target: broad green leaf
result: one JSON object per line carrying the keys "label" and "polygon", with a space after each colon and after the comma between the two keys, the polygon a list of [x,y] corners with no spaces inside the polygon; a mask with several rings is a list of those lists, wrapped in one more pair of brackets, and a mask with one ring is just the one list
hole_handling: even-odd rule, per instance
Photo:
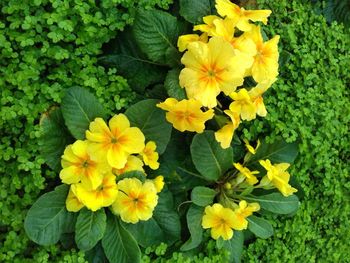
{"label": "broad green leaf", "polygon": [[296,143],[288,143],[286,142],[282,139],[280,139],[271,144],[267,144],[264,140],[261,144],[257,150],[256,154],[252,156],[250,160],[249,159],[249,163],[255,162],[259,160],[264,160],[269,159],[273,164],[278,163],[293,163],[298,153],[298,144]]}
{"label": "broad green leaf", "polygon": [[54,244],[58,242],[62,234],[67,223],[67,219],[71,218],[68,211],[66,210],[65,203],[69,188],[68,185],[61,185],[54,190],[43,195],[37,200],[29,210],[25,219],[24,228],[27,234],[30,239],[38,244],[43,245],[50,245]]}
{"label": "broad green leaf", "polygon": [[176,172],[174,174],[171,182],[169,188],[175,193],[186,191],[190,190],[197,186],[204,185],[208,184],[208,181],[204,180],[203,176],[197,171],[196,171],[192,162],[189,158],[181,164],[176,168]]}
{"label": "broad green leaf", "polygon": [[212,204],[213,201],[217,193],[216,191],[210,188],[202,186],[198,186],[194,188],[191,193],[191,199],[193,202],[195,204],[199,206],[205,207],[206,206]]}
{"label": "broad green leaf", "polygon": [[130,30],[125,30],[124,32],[120,32],[113,41],[113,50],[110,54],[100,58],[99,61],[102,65],[115,67],[118,71],[118,75],[122,75],[127,79],[130,86],[133,90],[139,93],[143,93],[146,87],[156,83],[161,83],[164,79],[166,73],[163,68],[146,58],[135,42],[134,36],[131,34]]}
{"label": "broad green leaf", "polygon": [[139,263],[141,260],[141,252],[139,247],[136,241],[132,235],[123,227],[119,221],[118,217],[114,215],[109,215],[107,218],[107,224],[105,234],[102,240],[102,246],[104,250],[105,254],[110,262],[127,263]]}
{"label": "broad green leaf", "polygon": [[179,84],[179,76],[180,70],[178,69],[171,69],[166,76],[164,84],[164,86],[169,96],[178,100],[186,99],[186,96],[185,89],[181,88]]}
{"label": "broad green leaf", "polygon": [[80,87],[72,87],[67,90],[66,94],[62,100],[62,112],[66,125],[73,136],[77,139],[85,139],[85,131],[89,128],[89,124],[97,117],[105,118],[105,112],[102,106],[94,95],[89,92],[85,89]]}
{"label": "broad green leaf", "polygon": [[60,109],[57,108],[44,115],[44,116],[41,120],[41,126],[43,130],[43,134],[40,138],[40,146],[41,154],[44,158],[46,162],[52,170],[58,171],[61,167],[61,156],[63,153],[66,146],[74,141],[74,138],[73,138],[65,125],[63,117]]}
{"label": "broad green leaf", "polygon": [[233,164],[233,151],[231,147],[225,149],[221,148],[220,144],[215,139],[213,131],[206,131],[201,134],[198,134],[194,136],[190,149],[193,162],[197,170],[208,180],[214,181],[220,178],[228,169],[232,168]]}
{"label": "broad green leaf", "polygon": [[163,231],[167,239],[167,243],[170,245],[176,241],[180,239],[181,232],[181,228],[180,219],[178,213],[174,210],[173,198],[171,192],[166,189],[162,189],[164,190],[159,194],[158,203],[153,213],[153,217],[159,226]]}
{"label": "broad green leaf", "polygon": [[242,231],[234,231],[234,234],[232,239],[224,241],[223,246],[225,249],[229,251],[229,262],[238,263],[240,263],[243,250],[244,239],[244,235]]}
{"label": "broad green leaf", "polygon": [[273,228],[270,223],[266,220],[262,218],[257,217],[253,215],[247,218],[248,222],[248,229],[258,237],[265,239],[266,239],[272,236],[273,234]]}
{"label": "broad green leaf", "polygon": [[139,171],[129,171],[131,172],[127,172],[120,175],[116,177],[117,182],[118,182],[126,178],[136,178],[140,180],[142,182],[144,182],[146,178],[145,179],[145,174],[143,172]]}
{"label": "broad green leaf", "polygon": [[202,18],[205,16],[212,14],[211,5],[210,0],[180,0],[180,14],[184,19],[193,24],[198,24],[203,23]]}
{"label": "broad green leaf", "polygon": [[80,211],[75,227],[76,229],[75,236],[75,240],[77,245],[80,250],[86,251],[92,249],[103,236],[106,228],[106,215],[103,208],[97,211],[93,212],[85,208]]}
{"label": "broad green leaf", "polygon": [[176,46],[177,40],[179,33],[178,23],[176,18],[168,13],[158,10],[143,10],[139,9],[135,17],[133,28],[135,39],[137,43],[140,48],[148,57],[150,59],[155,62],[166,64],[168,49],[170,48],[176,50]]}
{"label": "broad green leaf", "polygon": [[90,263],[109,263],[108,259],[107,259],[101,244],[101,242],[98,242],[95,247],[94,247],[90,250],[85,252],[85,259]]}
{"label": "broad green leaf", "polygon": [[180,247],[181,251],[185,251],[193,249],[197,247],[202,242],[203,230],[201,224],[204,211],[204,208],[192,204],[189,209],[186,216],[187,224],[189,231],[191,235],[189,239]]}
{"label": "broad green leaf", "polygon": [[167,98],[168,98],[168,96],[164,87],[163,84],[156,84],[150,88],[146,89],[143,95],[143,98],[141,99],[155,99],[163,101]]}
{"label": "broad green leaf", "polygon": [[125,113],[129,119],[132,126],[135,126],[141,129],[145,136],[147,141],[151,140],[156,142],[157,147],[156,151],[160,154],[164,152],[168,143],[170,139],[172,127],[166,120],[164,111],[156,107],[156,105],[160,101],[152,99],[147,99],[149,100],[144,100],[137,103],[128,108]]}
{"label": "broad green leaf", "polygon": [[295,195],[293,195],[286,197],[279,193],[271,193],[271,194],[259,196],[246,196],[243,198],[249,201],[255,202],[259,203],[262,209],[278,214],[289,214],[295,212],[299,207],[300,203],[298,197]]}

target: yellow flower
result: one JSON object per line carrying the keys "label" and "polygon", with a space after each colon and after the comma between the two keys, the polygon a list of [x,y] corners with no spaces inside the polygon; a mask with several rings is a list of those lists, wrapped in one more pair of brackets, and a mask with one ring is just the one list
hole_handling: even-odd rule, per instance
{"label": "yellow flower", "polygon": [[140,154],[144,160],[142,161],[152,169],[155,170],[159,168],[159,161],[158,163],[159,154],[155,151],[156,149],[156,143],[153,141],[149,141],[146,145],[144,149]]}
{"label": "yellow flower", "polygon": [[113,213],[119,214],[124,222],[136,224],[140,220],[146,221],[152,217],[153,211],[156,206],[158,201],[157,190],[153,182],[151,181],[147,181],[143,183],[139,180],[135,178],[127,178],[118,182],[119,191],[118,196],[116,200],[113,204],[111,208]]}
{"label": "yellow flower", "polygon": [[103,177],[102,173],[107,171],[111,169],[107,162],[101,161],[92,161],[87,151],[88,143],[89,142],[85,141],[78,140],[73,144],[67,146],[62,157],[61,164],[63,168],[60,173],[60,177],[63,183],[68,184],[73,184],[81,182],[85,187],[95,189],[101,184]]}
{"label": "yellow flower", "polygon": [[153,178],[153,182],[156,188],[157,192],[157,193],[161,192],[163,188],[165,183],[164,182],[164,177],[162,176],[157,176],[154,180]]}
{"label": "yellow flower", "polygon": [[259,162],[267,171],[267,175],[261,180],[265,182],[267,181],[273,184],[284,196],[288,196],[293,194],[293,193],[298,191],[294,188],[288,184],[290,178],[290,174],[286,171],[289,167],[291,165],[287,163],[283,163],[272,165],[269,159],[265,160],[260,160]]}
{"label": "yellow flower", "polygon": [[207,43],[208,41],[208,35],[205,33],[204,33],[200,35],[200,36],[196,34],[189,34],[180,36],[178,39],[177,45],[180,52],[182,52],[186,50],[187,49],[187,45],[192,42],[199,41],[203,41],[201,42]]}
{"label": "yellow flower", "polygon": [[230,96],[234,101],[230,104],[229,109],[233,112],[235,112],[240,115],[242,120],[247,120],[249,121],[256,118],[256,108],[247,90],[243,88],[236,92],[232,93]]}
{"label": "yellow flower", "polygon": [[66,209],[71,212],[77,212],[82,208],[84,207],[83,203],[76,197],[71,188],[70,189],[68,195],[66,199]]}
{"label": "yellow flower", "polygon": [[260,82],[268,80],[273,80],[277,77],[279,64],[278,63],[279,56],[278,49],[278,44],[280,36],[277,35],[267,42],[263,42],[263,37],[262,39],[261,31],[259,26],[253,26],[251,31],[246,35],[253,40],[256,46],[257,52],[254,58],[254,62],[251,69],[251,74],[256,82]]}
{"label": "yellow flower", "polygon": [[214,117],[214,110],[210,109],[204,113],[201,109],[201,103],[193,99],[177,101],[176,99],[172,98],[168,98],[162,103],[157,104],[157,107],[167,111],[166,118],[169,122],[173,124],[174,128],[182,132],[187,131],[202,133],[205,128],[204,123],[208,120]]}
{"label": "yellow flower", "polygon": [[193,28],[194,31],[200,31],[206,33],[207,33],[208,36],[214,36],[215,34],[215,26],[214,21],[218,19],[222,19],[220,17],[213,15],[210,15],[203,17],[204,24],[196,25]]}
{"label": "yellow flower", "polygon": [[275,79],[271,80],[266,80],[257,84],[257,86],[253,88],[248,92],[255,106],[257,111],[257,115],[264,117],[267,115],[267,111],[264,104],[262,94],[277,80]]}
{"label": "yellow flower", "polygon": [[238,127],[240,123],[240,119],[239,114],[236,113],[229,110],[225,110],[224,112],[230,117],[231,121],[231,122],[222,127],[221,129],[215,132],[215,137],[216,141],[218,141],[223,149],[225,149],[229,147],[231,143],[234,133],[234,132]]}
{"label": "yellow flower", "polygon": [[256,151],[260,145],[260,140],[257,141],[257,144],[255,148],[248,143],[250,142],[246,139],[243,140],[248,151],[252,154],[256,154]]}
{"label": "yellow flower", "polygon": [[219,14],[224,17],[225,16],[232,19],[237,20],[237,28],[241,30],[242,31],[247,31],[251,30],[252,23],[251,25],[249,22],[249,20],[254,22],[259,21],[264,22],[262,23],[267,24],[267,18],[271,14],[271,10],[246,10],[233,3],[228,0],[216,0],[216,4],[215,6],[217,10],[218,14]]}
{"label": "yellow flower", "polygon": [[88,147],[88,151],[92,158],[99,160],[107,158],[108,164],[114,168],[121,169],[125,166],[129,155],[135,153],[139,153],[143,150],[145,146],[144,142],[145,138],[140,129],[136,127],[130,127],[129,119],[123,114],[117,114],[109,122],[109,128],[102,118],[97,118],[91,123],[88,131],[86,131],[86,137],[91,142]]}
{"label": "yellow flower", "polygon": [[225,240],[231,239],[233,235],[233,229],[236,224],[236,217],[233,211],[229,208],[225,208],[220,204],[217,203],[212,206],[206,206],[202,220],[202,227],[205,229],[211,228],[211,234],[212,238],[217,239],[221,237]]}
{"label": "yellow flower", "polygon": [[246,69],[250,67],[251,63],[245,60],[245,57],[239,51],[234,49],[230,44],[221,37],[212,37],[208,43],[197,42],[193,42],[187,45],[188,50],[183,56],[181,61],[186,67],[181,71],[179,76],[180,86],[186,89],[187,98],[193,98],[201,102],[203,106],[211,108],[215,107],[217,104],[216,97],[221,91],[228,95],[237,89],[235,88],[243,84],[243,79]]}
{"label": "yellow flower", "polygon": [[260,173],[257,171],[250,171],[247,167],[243,167],[240,163],[233,163],[234,167],[243,175],[244,175],[247,180],[248,184],[253,185],[257,183],[258,181],[258,180],[255,175]]}
{"label": "yellow flower", "polygon": [[117,175],[120,175],[127,172],[134,171],[139,171],[144,172],[143,166],[144,164],[138,157],[131,155],[129,156],[128,157],[127,162],[123,168],[121,169],[113,169],[113,173]]}
{"label": "yellow flower", "polygon": [[118,192],[118,188],[116,182],[116,176],[110,173],[105,174],[102,182],[100,186],[95,190],[86,189],[81,183],[75,184],[71,186],[73,192],[80,201],[89,209],[93,211],[97,211],[99,209],[103,207],[107,207],[114,203],[116,199]]}
{"label": "yellow flower", "polygon": [[260,209],[260,205],[257,203],[252,203],[248,204],[245,200],[241,200],[239,204],[239,207],[234,210],[234,212],[236,219],[234,230],[240,230],[247,229],[248,223],[248,222],[246,218],[253,214],[253,212],[259,211]]}

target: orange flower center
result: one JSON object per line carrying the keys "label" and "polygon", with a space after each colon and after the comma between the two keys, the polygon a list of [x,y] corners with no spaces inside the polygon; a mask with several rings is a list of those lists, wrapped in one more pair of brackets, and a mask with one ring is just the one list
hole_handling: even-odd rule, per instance
{"label": "orange flower center", "polygon": [[118,143],[117,142],[117,139],[114,137],[111,138],[111,143],[114,144]]}

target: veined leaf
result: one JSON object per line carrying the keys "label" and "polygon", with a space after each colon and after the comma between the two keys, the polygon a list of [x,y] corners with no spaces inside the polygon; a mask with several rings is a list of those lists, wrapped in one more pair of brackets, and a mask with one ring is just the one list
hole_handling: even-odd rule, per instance
{"label": "veined leaf", "polygon": [[180,249],[184,251],[190,250],[196,248],[202,242],[203,230],[201,224],[204,211],[204,208],[196,205],[192,204],[189,209],[186,216],[187,224],[189,230],[191,235],[189,239],[182,245]]}
{"label": "veined leaf", "polygon": [[212,10],[210,0],[180,0],[180,14],[184,19],[193,24],[198,24],[203,23],[202,18],[213,13]]}
{"label": "veined leaf", "polygon": [[229,258],[229,262],[238,263],[240,263],[243,250],[244,239],[244,235],[242,231],[234,231],[233,239],[232,237],[230,240],[223,241],[223,247],[228,250],[230,254]]}
{"label": "veined leaf", "polygon": [[273,229],[270,223],[266,220],[262,218],[257,217],[253,215],[247,218],[248,222],[248,229],[258,237],[265,239],[266,239],[273,235]]}
{"label": "veined leaf", "polygon": [[212,204],[213,201],[217,193],[216,191],[210,188],[202,186],[198,186],[194,188],[191,193],[191,199],[193,202],[195,204],[199,206],[205,207],[206,206]]}
{"label": "veined leaf", "polygon": [[169,96],[177,99],[178,100],[186,99],[186,94],[184,89],[180,87],[179,82],[179,76],[180,70],[178,69],[171,69],[167,74],[165,79],[164,86]]}

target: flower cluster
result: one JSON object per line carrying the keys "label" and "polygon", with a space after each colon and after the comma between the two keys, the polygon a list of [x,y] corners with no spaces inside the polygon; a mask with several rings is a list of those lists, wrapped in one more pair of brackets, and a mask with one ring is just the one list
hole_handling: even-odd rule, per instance
{"label": "flower cluster", "polygon": [[127,172],[134,171],[139,171],[146,175],[142,166],[146,165],[155,170],[159,168],[158,155],[155,142],[150,141],[145,144],[145,136],[138,127],[131,127],[128,118],[123,114],[118,114],[111,118],[108,124],[101,118],[97,118],[90,124],[89,129],[86,133],[86,141],[78,140],[72,144],[67,146],[62,157],[61,162],[63,168],[60,173],[60,177],[63,183],[70,185],[70,190],[66,202],[66,206],[68,211],[78,212],[83,206],[90,210],[95,211],[103,207],[110,207],[113,213],[120,215],[123,221],[132,223],[136,223],[140,220],[147,220],[151,217],[158,200],[157,193],[161,191],[164,185],[162,175],[153,180],[144,180],[144,182],[136,178],[127,178],[117,181],[119,176]]}
{"label": "flower cluster", "polygon": [[[226,122],[215,134],[215,138],[224,149],[229,147],[235,130],[243,120],[249,121],[254,119],[258,116],[266,116],[267,112],[264,104],[262,95],[276,80],[278,73],[278,61],[279,55],[277,46],[279,39],[278,35],[264,42],[260,26],[250,22],[258,22],[267,23],[267,18],[270,14],[271,10],[245,10],[227,0],[216,0],[216,11],[221,16],[210,15],[203,18],[204,24],[196,25],[192,28],[202,34],[191,34],[179,36],[178,47],[181,52],[186,51],[181,60],[184,67],[181,71],[179,77],[180,86],[186,90],[187,99],[178,102],[175,98],[170,98],[157,106],[167,111],[166,117],[168,121],[172,123],[175,129],[200,133],[205,129],[205,122],[216,116],[225,116]],[[248,87],[244,82],[249,78],[255,82],[255,86]],[[218,99],[232,100],[228,107]],[[218,97],[222,92],[223,96]]]}

